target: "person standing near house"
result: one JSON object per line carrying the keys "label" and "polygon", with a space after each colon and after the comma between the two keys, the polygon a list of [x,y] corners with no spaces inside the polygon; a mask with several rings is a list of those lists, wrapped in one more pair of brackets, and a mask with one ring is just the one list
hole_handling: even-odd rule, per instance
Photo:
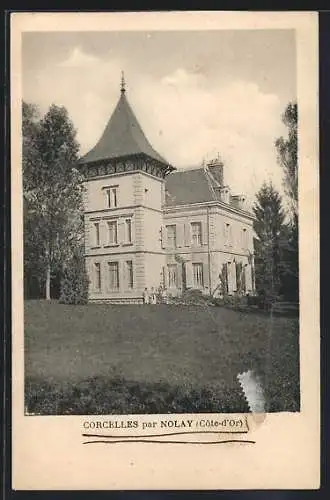
{"label": "person standing near house", "polygon": [[156,304],[157,302],[156,292],[155,291],[153,287],[151,288],[150,303],[152,304]]}
{"label": "person standing near house", "polygon": [[145,288],[143,294],[143,303],[145,304],[149,304],[149,295],[148,290],[149,289]]}

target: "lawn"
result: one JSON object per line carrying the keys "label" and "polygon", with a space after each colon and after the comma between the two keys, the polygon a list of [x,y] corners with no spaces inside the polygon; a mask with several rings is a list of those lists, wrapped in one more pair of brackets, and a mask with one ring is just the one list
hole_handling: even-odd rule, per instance
{"label": "lawn", "polygon": [[91,304],[84,306],[70,306],[44,301],[27,301],[25,305],[25,354],[26,406],[28,411],[47,414],[136,413],[158,413],[193,411],[249,411],[237,379],[237,374],[249,369],[255,370],[263,377],[269,411],[299,411],[299,355],[298,320],[294,318],[271,317],[260,314],[239,312],[221,307],[161,305],[150,306]]}

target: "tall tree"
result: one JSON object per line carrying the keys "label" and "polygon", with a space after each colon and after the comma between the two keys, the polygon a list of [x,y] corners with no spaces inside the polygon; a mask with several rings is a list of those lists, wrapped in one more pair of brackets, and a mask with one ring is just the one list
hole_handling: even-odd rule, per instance
{"label": "tall tree", "polygon": [[284,187],[287,195],[291,203],[292,214],[295,219],[298,215],[298,112],[297,103],[289,103],[283,113],[282,120],[287,129],[288,133],[286,138],[282,137],[276,139],[275,144],[277,152],[277,159],[280,166],[282,167],[284,175]]}
{"label": "tall tree", "polygon": [[32,297],[38,297],[42,286],[40,278],[43,273],[43,257],[41,251],[41,243],[38,232],[38,215],[33,209],[31,202],[34,196],[33,173],[40,165],[40,157],[37,145],[38,137],[40,126],[40,117],[38,108],[35,105],[24,102],[22,104],[22,156],[23,178],[23,192],[24,236],[24,291],[27,296]]}
{"label": "tall tree", "polygon": [[257,237],[255,241],[255,272],[256,288],[260,295],[264,296],[267,303],[271,303],[279,292],[281,284],[281,266],[284,223],[285,215],[283,210],[281,197],[271,183],[264,183],[256,196],[257,200],[253,208],[255,217],[254,228]]}
{"label": "tall tree", "polygon": [[288,104],[282,116],[282,120],[287,129],[287,138],[279,137],[275,142],[278,164],[282,167],[284,175],[284,185],[285,191],[290,201],[291,215],[287,233],[287,242],[285,255],[286,265],[286,269],[284,282],[285,291],[288,299],[299,301],[299,274],[298,225],[298,108],[296,102]]}
{"label": "tall tree", "polygon": [[35,140],[36,158],[29,170],[26,181],[25,190],[28,194],[28,211],[32,221],[35,216],[35,236],[38,246],[40,265],[43,270],[45,285],[45,295],[48,300],[51,296],[51,275],[62,270],[64,262],[70,258],[77,244],[82,237],[82,224],[81,215],[83,186],[81,175],[75,167],[78,159],[79,146],[76,139],[76,132],[65,108],[52,105],[44,117],[40,120]]}

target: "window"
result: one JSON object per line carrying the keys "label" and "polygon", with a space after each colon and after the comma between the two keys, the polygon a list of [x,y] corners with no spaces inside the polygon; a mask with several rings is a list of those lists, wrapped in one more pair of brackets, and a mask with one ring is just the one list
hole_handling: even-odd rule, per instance
{"label": "window", "polygon": [[106,188],[105,192],[106,192],[107,207],[109,208],[113,208],[117,207],[117,196],[118,188],[116,187],[108,187],[110,188]]}
{"label": "window", "polygon": [[132,241],[132,220],[130,219],[126,219],[125,222],[125,242],[127,243],[131,243]]}
{"label": "window", "polygon": [[101,288],[101,271],[100,262],[99,264],[98,262],[94,264],[95,274],[95,288],[98,290],[102,289]]}
{"label": "window", "polygon": [[203,279],[203,264],[201,263],[194,263],[192,264],[193,268],[193,281],[194,287],[198,288],[203,287],[204,282]]}
{"label": "window", "polygon": [[168,248],[176,248],[176,226],[174,225],[168,225],[166,226],[166,230],[167,244]]}
{"label": "window", "polygon": [[175,288],[177,285],[177,265],[175,264],[170,264],[166,267],[168,267],[168,284],[169,288]]}
{"label": "window", "polygon": [[126,279],[127,287],[130,289],[134,288],[133,287],[133,262],[131,261],[126,261]]}
{"label": "window", "polygon": [[231,227],[229,223],[225,223],[224,230],[224,241],[225,245],[230,246],[231,246]]}
{"label": "window", "polygon": [[108,224],[108,245],[113,245],[117,244],[118,240],[117,221],[109,221]]}
{"label": "window", "polygon": [[94,243],[96,247],[100,246],[100,224],[101,223],[97,222],[95,223],[94,224]]}
{"label": "window", "polygon": [[247,244],[247,232],[246,228],[243,228],[242,233],[242,248],[246,249],[248,245]]}
{"label": "window", "polygon": [[191,224],[192,244],[195,246],[199,246],[202,244],[201,235],[201,231],[202,231],[200,222],[195,222],[191,223]]}
{"label": "window", "polygon": [[117,290],[119,287],[119,267],[118,262],[110,262],[108,263],[109,269],[109,288],[112,290]]}

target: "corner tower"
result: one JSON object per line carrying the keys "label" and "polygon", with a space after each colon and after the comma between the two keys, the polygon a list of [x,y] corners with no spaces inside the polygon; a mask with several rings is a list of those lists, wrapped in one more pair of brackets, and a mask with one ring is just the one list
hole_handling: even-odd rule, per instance
{"label": "corner tower", "polygon": [[155,151],[147,139],[126,97],[126,85],[122,74],[119,100],[98,143],[79,161],[84,174],[86,187],[84,205],[86,265],[90,281],[89,294],[90,301],[100,301],[116,303],[137,303],[142,301],[144,288],[158,287],[162,281],[162,274],[166,259],[162,243],[161,230],[163,221],[164,183],[166,175],[175,169]]}

